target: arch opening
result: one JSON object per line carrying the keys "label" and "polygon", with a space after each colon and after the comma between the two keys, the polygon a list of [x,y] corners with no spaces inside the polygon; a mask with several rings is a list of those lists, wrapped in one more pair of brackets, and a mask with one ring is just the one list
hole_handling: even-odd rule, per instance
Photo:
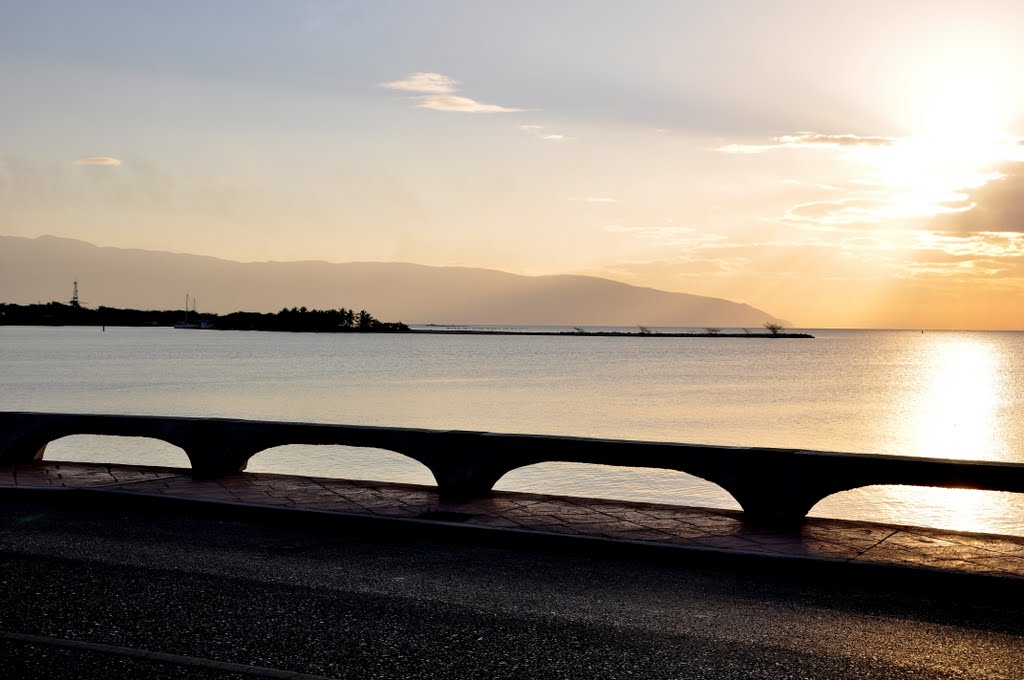
{"label": "arch opening", "polygon": [[136,436],[76,434],[64,436],[51,441],[46,447],[43,459],[49,461],[61,461],[182,468],[189,468],[191,464],[183,449],[160,439]]}
{"label": "arch opening", "polygon": [[367,447],[354,447],[341,445],[289,444],[265,449],[249,459],[246,471],[294,475],[426,485],[436,485],[435,479],[427,467],[412,458],[390,450]]}
{"label": "arch opening", "polygon": [[717,484],[689,474],[673,470],[583,463],[544,462],[518,468],[505,474],[495,486],[496,490],[665,504],[740,510],[740,505],[727,491]]}
{"label": "arch opening", "polygon": [[1024,536],[1024,523],[1019,522],[1020,508],[1024,502],[1024,494],[984,490],[902,485],[871,485],[833,494],[819,501],[809,512],[808,516],[927,527],[957,531],[1006,534]]}

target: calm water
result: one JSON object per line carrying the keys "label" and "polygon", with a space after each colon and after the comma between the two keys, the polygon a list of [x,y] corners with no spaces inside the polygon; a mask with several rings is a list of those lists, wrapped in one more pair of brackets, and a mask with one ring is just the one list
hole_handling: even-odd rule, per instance
{"label": "calm water", "polygon": [[[787,447],[1024,462],[1024,333],[816,331],[814,340],[386,335],[318,335],[110,328],[7,328],[0,328],[0,410],[22,410],[210,416],[573,435],[735,445]],[[1024,495],[898,487],[875,487],[836,495],[817,505],[812,514],[1024,535]],[[681,473],[547,463],[513,472],[497,488],[737,508],[727,493]],[[289,446],[265,452],[252,459],[249,470],[432,483],[426,469],[394,453],[338,447]],[[47,458],[180,465],[188,461],[179,449],[148,440],[72,436],[49,446]]]}

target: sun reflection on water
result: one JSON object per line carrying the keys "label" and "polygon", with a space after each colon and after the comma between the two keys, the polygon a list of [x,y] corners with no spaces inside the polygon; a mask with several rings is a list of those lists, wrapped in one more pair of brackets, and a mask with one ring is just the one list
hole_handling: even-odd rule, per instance
{"label": "sun reflection on water", "polygon": [[998,417],[1006,389],[1001,371],[1002,359],[996,347],[982,339],[959,335],[934,337],[932,349],[927,352],[918,372],[915,393],[907,395],[915,405],[911,412],[911,422],[907,423],[912,450],[928,456],[968,459],[1000,459],[1007,446]]}
{"label": "sun reflection on water", "polygon": [[[1007,403],[1008,389],[1004,358],[996,344],[978,335],[937,333],[928,338],[928,345],[907,373],[902,393],[903,408],[892,425],[903,432],[893,433],[907,445],[904,453],[932,457],[983,460],[1006,459],[1009,448],[1006,432],[1000,418],[1000,411]],[[839,494],[821,503],[812,514],[822,516],[835,516],[878,521],[902,521],[964,531],[984,531],[1018,500],[1012,495],[971,490],[905,486],[874,486]]]}

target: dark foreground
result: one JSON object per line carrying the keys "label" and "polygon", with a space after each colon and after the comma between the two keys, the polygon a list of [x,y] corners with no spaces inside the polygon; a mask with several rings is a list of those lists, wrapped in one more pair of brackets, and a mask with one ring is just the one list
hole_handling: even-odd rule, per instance
{"label": "dark foreground", "polygon": [[[233,507],[245,516],[283,514],[298,523],[323,515],[378,523],[385,519],[414,527],[428,522],[473,535],[477,541],[499,532],[505,541],[549,542],[586,541],[610,545],[629,544],[629,551],[687,551],[689,563],[746,558],[764,560],[791,573],[798,568],[818,573],[824,568],[857,572],[902,570],[917,579],[929,577],[958,581],[980,578],[1015,579],[1024,587],[1024,537],[946,531],[933,528],[812,518],[793,526],[766,526],[749,523],[743,514],[733,510],[498,491],[484,497],[462,500],[446,498],[433,486],[248,472],[211,479],[194,478],[189,469],[57,461],[40,461],[0,468],[0,498],[22,495],[56,494],[65,503],[78,506],[128,502],[193,506],[202,503]],[[297,512],[310,519],[294,519]]]}
{"label": "dark foreground", "polygon": [[[109,508],[84,509],[53,500],[8,497],[0,511],[0,598],[0,678],[193,678],[290,677],[296,672],[344,678],[499,677],[583,678],[866,677],[1020,677],[1024,632],[1019,581],[989,580],[952,591],[896,574],[893,580],[822,570],[821,575],[766,573],[749,561],[709,569],[689,566],[686,554],[616,552],[576,543],[507,546],[499,533],[490,542],[426,529],[395,529],[395,523],[334,521],[229,519],[216,508],[197,509],[189,516],[121,498]],[[158,661],[132,657],[131,649],[164,654]],[[63,639],[87,643],[71,648],[56,645]]]}

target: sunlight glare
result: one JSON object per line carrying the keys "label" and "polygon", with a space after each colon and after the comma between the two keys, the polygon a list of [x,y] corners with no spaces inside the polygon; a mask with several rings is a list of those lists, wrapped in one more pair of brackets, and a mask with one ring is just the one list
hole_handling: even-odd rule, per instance
{"label": "sunlight glare", "polygon": [[914,449],[925,455],[966,459],[998,459],[1005,449],[998,417],[999,410],[1004,398],[1004,386],[1000,371],[1000,359],[994,347],[982,341],[955,336],[939,338],[927,363],[923,365],[915,419],[910,425],[913,429]]}
{"label": "sunlight glare", "polygon": [[921,136],[970,154],[979,146],[984,146],[1000,137],[1006,122],[1006,102],[1002,94],[1003,86],[992,71],[983,68],[965,67],[949,73],[941,82],[932,96],[927,111]]}
{"label": "sunlight glare", "polygon": [[[907,422],[908,451],[917,455],[979,460],[1006,458],[1007,444],[999,413],[1006,401],[1008,388],[1003,372],[1003,361],[997,345],[974,336],[955,334],[936,334],[930,337],[926,360],[921,363],[905,397],[912,405]],[[874,494],[893,516],[927,512],[926,508],[943,508],[941,512],[927,518],[926,524],[962,531],[981,531],[986,526],[992,512],[1006,512],[1009,495],[971,490],[900,486],[871,487]]]}
{"label": "sunlight glare", "polygon": [[935,71],[936,75],[919,100],[921,104],[916,122],[911,123],[912,134],[895,140],[888,146],[868,147],[852,150],[850,154],[870,168],[869,182],[878,187],[886,206],[880,216],[887,219],[910,219],[969,209],[965,193],[1001,177],[1000,169],[1006,162],[1022,160],[1022,149],[1018,139],[1006,133],[1012,117],[1007,84],[995,62],[979,57],[946,64]]}

